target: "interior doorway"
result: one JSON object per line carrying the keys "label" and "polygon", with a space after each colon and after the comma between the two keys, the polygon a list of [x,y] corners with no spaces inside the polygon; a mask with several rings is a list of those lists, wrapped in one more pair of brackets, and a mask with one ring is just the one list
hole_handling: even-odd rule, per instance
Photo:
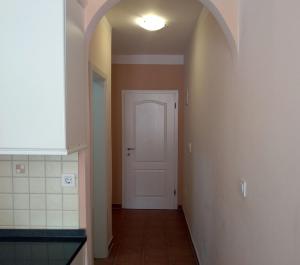
{"label": "interior doorway", "polygon": [[177,209],[177,180],[178,142],[178,91],[136,91],[123,91],[123,196],[123,207],[134,209]]}
{"label": "interior doorway", "polygon": [[[156,1],[147,1],[148,3],[144,4],[143,1],[137,0],[138,5],[134,4],[131,6],[138,7],[139,4],[142,8],[137,12],[133,12],[134,15],[141,15],[146,14],[147,10],[143,9],[144,7],[148,9],[150,6],[152,11],[156,11],[160,15],[166,16],[167,18],[171,18],[172,23],[168,24],[168,27],[164,30],[160,32],[154,33],[158,38],[158,41],[154,42],[153,38],[149,38],[150,34],[148,34],[144,41],[139,34],[134,34],[138,41],[135,41],[131,34],[139,31],[126,26],[124,28],[124,23],[130,23],[133,25],[132,17],[130,13],[127,17],[124,12],[120,12],[116,11],[115,21],[116,25],[113,24],[113,20],[109,20],[115,33],[119,31],[114,29],[119,25],[121,28],[129,30],[130,35],[128,34],[122,34],[126,40],[122,41],[118,41],[115,35],[114,38],[114,43],[124,44],[124,47],[128,47],[127,41],[132,40],[133,46],[135,49],[138,45],[142,50],[137,52],[136,50],[128,52],[128,51],[123,52],[119,50],[116,50],[112,52],[113,55],[118,54],[122,55],[125,54],[134,54],[148,55],[163,54],[161,55],[170,54],[181,54],[183,53],[174,50],[170,51],[170,47],[174,48],[174,44],[180,44],[184,38],[182,36],[176,40],[173,38],[165,38],[164,34],[173,28],[175,33],[173,36],[179,36],[178,32],[180,28],[186,33],[191,32],[191,30],[187,30],[186,28],[182,27],[183,19],[174,19],[173,15],[168,15],[165,11],[172,10],[178,10],[179,15],[185,14],[189,14],[190,19],[192,12],[187,12],[183,11],[183,8],[174,8],[174,1],[171,0],[172,5],[168,6],[166,1],[161,1],[161,3]],[[122,189],[125,187],[122,184],[122,172],[119,172],[119,169],[122,170],[122,157],[125,153],[122,149],[122,144],[121,135],[122,133],[121,122],[118,123],[121,125],[116,126],[117,130],[115,130],[117,136],[112,140],[117,139],[117,148],[113,149],[113,153],[117,158],[117,166],[113,164],[112,170],[113,172],[112,181],[113,179],[113,187],[116,192],[113,192],[112,200],[115,205],[120,206],[124,200],[122,202],[122,197],[124,193],[122,195]],[[106,12],[117,3],[109,0],[103,3],[98,3],[100,8],[96,12],[96,5],[93,6],[95,13],[91,15],[91,20],[89,20],[89,16],[87,16],[87,21],[91,21],[90,22],[87,28],[87,34],[88,38],[95,27],[100,18],[106,13],[105,21],[110,14]],[[181,190],[182,184],[181,180],[183,177],[183,172],[180,168],[181,166],[181,162],[183,155],[184,147],[184,143],[180,142],[182,140],[179,140],[179,158],[178,164],[179,192],[176,193],[180,195],[179,196],[178,201],[180,206],[182,201],[181,197],[183,192]],[[124,85],[124,82],[120,81],[118,82],[123,84],[121,89],[127,88],[136,89],[141,89],[141,87],[145,87],[145,89],[155,89],[158,85],[153,86],[149,85],[149,82],[145,82],[146,86],[142,85],[136,86],[138,87]],[[167,49],[162,50],[158,48],[158,45],[161,45],[165,39],[170,40],[172,45],[166,45]],[[213,1],[199,1],[203,2],[210,7],[209,8],[217,11],[220,9],[214,8]],[[181,126],[183,118],[181,120],[181,115],[179,112],[179,139],[181,139],[183,134],[180,131]],[[102,34],[100,39],[104,41],[97,47],[105,47],[106,40],[111,38],[105,38],[105,33],[103,38]],[[147,75],[151,76],[151,80],[156,80],[157,73],[151,75],[151,72],[147,72]],[[175,87],[184,87],[180,85],[174,86],[167,85],[164,89],[172,89]],[[144,60],[137,62],[134,60],[130,60],[130,63],[140,64],[144,64]],[[184,91],[183,93],[179,90],[180,99],[184,98]],[[121,107],[121,99],[114,104]],[[180,25],[178,27],[173,21],[180,21]],[[106,59],[102,61],[105,63],[111,61]],[[179,75],[173,75],[171,79],[172,80]],[[184,1],[184,6],[188,6],[187,1]],[[224,23],[222,15],[219,20]],[[120,1],[119,4],[128,2],[126,1]],[[111,48],[106,48],[106,54],[110,49]],[[191,8],[192,11],[196,11],[196,8]],[[225,32],[230,32],[226,27]],[[121,109],[116,108],[121,114]],[[128,79],[130,75],[126,75],[126,79]],[[111,118],[113,119],[112,123],[114,123],[114,116]],[[109,32],[109,28],[104,31]],[[124,61],[120,60],[120,63],[124,63]],[[139,69],[143,67],[137,65]],[[183,105],[179,109],[183,110]],[[110,91],[110,87],[108,87],[108,92]],[[183,3],[182,1],[178,1],[179,3]],[[162,10],[165,6],[166,10]],[[127,22],[123,20],[127,18]],[[108,82],[108,86],[110,86],[110,82]],[[122,119],[120,116],[119,122]],[[161,62],[155,64],[159,65]],[[132,36],[129,39],[128,36]],[[160,84],[159,87],[163,87]],[[200,3],[197,1],[198,5]],[[187,18],[185,15],[185,20]],[[99,59],[97,56],[95,58]],[[112,90],[113,94],[115,92]],[[114,7],[117,8],[117,5]],[[128,65],[125,66],[128,68]],[[162,57],[166,58],[165,56]]]}
{"label": "interior doorway", "polygon": [[94,71],[92,73],[91,102],[92,132],[92,157],[93,164],[92,168],[93,176],[93,223],[94,231],[93,235],[94,247],[94,258],[102,258],[108,256],[107,233],[107,177],[107,145],[107,140],[106,107],[106,80],[99,74]]}

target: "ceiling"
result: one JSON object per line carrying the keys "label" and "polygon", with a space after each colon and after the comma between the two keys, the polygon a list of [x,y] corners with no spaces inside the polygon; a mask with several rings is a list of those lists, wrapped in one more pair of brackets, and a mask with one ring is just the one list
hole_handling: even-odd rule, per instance
{"label": "ceiling", "polygon": [[[112,42],[112,51],[114,55],[147,54],[183,54],[187,43],[193,30],[194,26],[201,11],[202,7],[198,0],[123,0],[108,12],[107,17],[113,29]],[[146,31],[135,24],[135,18],[149,14],[153,14],[161,16],[167,20],[167,27],[159,31],[154,32]]]}

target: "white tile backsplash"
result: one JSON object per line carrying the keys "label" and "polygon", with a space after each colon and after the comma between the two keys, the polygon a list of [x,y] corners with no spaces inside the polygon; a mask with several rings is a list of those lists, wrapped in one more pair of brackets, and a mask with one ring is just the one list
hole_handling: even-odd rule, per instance
{"label": "white tile backsplash", "polygon": [[0,161],[11,161],[12,160],[12,156],[8,155],[0,155]]}
{"label": "white tile backsplash", "polygon": [[46,182],[45,178],[30,178],[30,187],[29,189],[31,194],[40,193],[45,193],[46,187]]}
{"label": "white tile backsplash", "polygon": [[11,194],[0,194],[0,210],[8,210],[13,209],[13,195]]}
{"label": "white tile backsplash", "polygon": [[66,210],[78,210],[78,195],[63,195],[63,209]]}
{"label": "white tile backsplash", "polygon": [[12,162],[10,161],[0,161],[0,177],[7,177],[12,176]]}
{"label": "white tile backsplash", "polygon": [[13,155],[13,160],[18,161],[16,160],[23,161],[27,161],[28,160],[28,156],[26,155]]}
{"label": "white tile backsplash", "polygon": [[41,155],[32,155],[30,156],[29,157],[29,161],[44,161],[45,159],[45,157]]}
{"label": "white tile backsplash", "polygon": [[13,204],[14,210],[28,210],[29,208],[29,194],[14,194],[13,199]]}
{"label": "white tile backsplash", "polygon": [[62,227],[63,225],[63,211],[49,211],[51,210],[47,211],[47,227]]}
{"label": "white tile backsplash", "polygon": [[47,178],[46,181],[46,192],[49,193],[62,193],[62,191],[61,178]]}
{"label": "white tile backsplash", "polygon": [[14,193],[29,193],[29,182],[28,178],[27,178],[15,177],[17,178],[13,178],[13,188]]}
{"label": "white tile backsplash", "polygon": [[15,226],[28,227],[30,224],[30,220],[29,211],[27,210],[15,210],[14,213],[14,224]]}
{"label": "white tile backsplash", "polygon": [[44,177],[45,175],[45,162],[43,161],[29,161],[29,173],[30,177]]}
{"label": "white tile backsplash", "polygon": [[42,210],[46,208],[46,195],[44,194],[30,194],[30,209],[35,210]]}
{"label": "white tile backsplash", "polygon": [[63,198],[61,194],[47,194],[47,210],[62,210],[63,208],[63,202],[62,204]]}
{"label": "white tile backsplash", "polygon": [[47,161],[46,164],[46,177],[60,177],[62,173],[61,170],[62,166],[61,162],[59,162]]}
{"label": "white tile backsplash", "polygon": [[50,156],[45,156],[45,160],[50,161],[61,161],[62,160],[61,156],[57,156],[54,155]]}
{"label": "white tile backsplash", "polygon": [[46,211],[44,210],[32,210],[31,209],[30,214],[31,227],[46,227]]}
{"label": "white tile backsplash", "polygon": [[63,211],[63,226],[69,228],[78,227],[79,225],[79,215],[77,211]]}
{"label": "white tile backsplash", "polygon": [[[18,155],[12,156],[0,155],[0,228],[47,228],[51,229],[56,228],[79,228],[78,179],[78,153],[65,156],[43,156],[39,155],[31,156],[22,156]],[[61,187],[61,174],[68,173],[75,174],[76,178],[76,186],[72,188]]]}
{"label": "white tile backsplash", "polygon": [[63,156],[62,159],[64,161],[78,161],[78,153],[74,153],[66,156]]}
{"label": "white tile backsplash", "polygon": [[13,191],[12,178],[10,177],[0,177],[0,193],[12,193]]}
{"label": "white tile backsplash", "polygon": [[78,173],[78,162],[63,162],[62,165],[63,166],[62,169],[63,173],[79,174]]}
{"label": "white tile backsplash", "polygon": [[0,210],[0,226],[2,229],[2,226],[9,227],[13,227],[14,223],[13,216],[13,210]]}

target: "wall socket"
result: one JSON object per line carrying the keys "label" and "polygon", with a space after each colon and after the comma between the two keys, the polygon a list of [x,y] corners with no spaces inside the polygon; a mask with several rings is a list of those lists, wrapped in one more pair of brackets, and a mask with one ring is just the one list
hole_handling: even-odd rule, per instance
{"label": "wall socket", "polygon": [[75,175],[73,174],[63,174],[62,177],[62,187],[74,187],[76,186],[75,179]]}

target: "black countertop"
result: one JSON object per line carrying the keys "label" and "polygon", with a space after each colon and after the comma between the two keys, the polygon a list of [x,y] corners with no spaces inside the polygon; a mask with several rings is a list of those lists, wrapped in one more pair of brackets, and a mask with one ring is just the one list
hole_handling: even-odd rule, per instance
{"label": "black countertop", "polygon": [[0,264],[3,265],[70,265],[86,241],[86,235],[85,230],[80,229],[76,230],[58,230],[14,229],[0,229]]}

